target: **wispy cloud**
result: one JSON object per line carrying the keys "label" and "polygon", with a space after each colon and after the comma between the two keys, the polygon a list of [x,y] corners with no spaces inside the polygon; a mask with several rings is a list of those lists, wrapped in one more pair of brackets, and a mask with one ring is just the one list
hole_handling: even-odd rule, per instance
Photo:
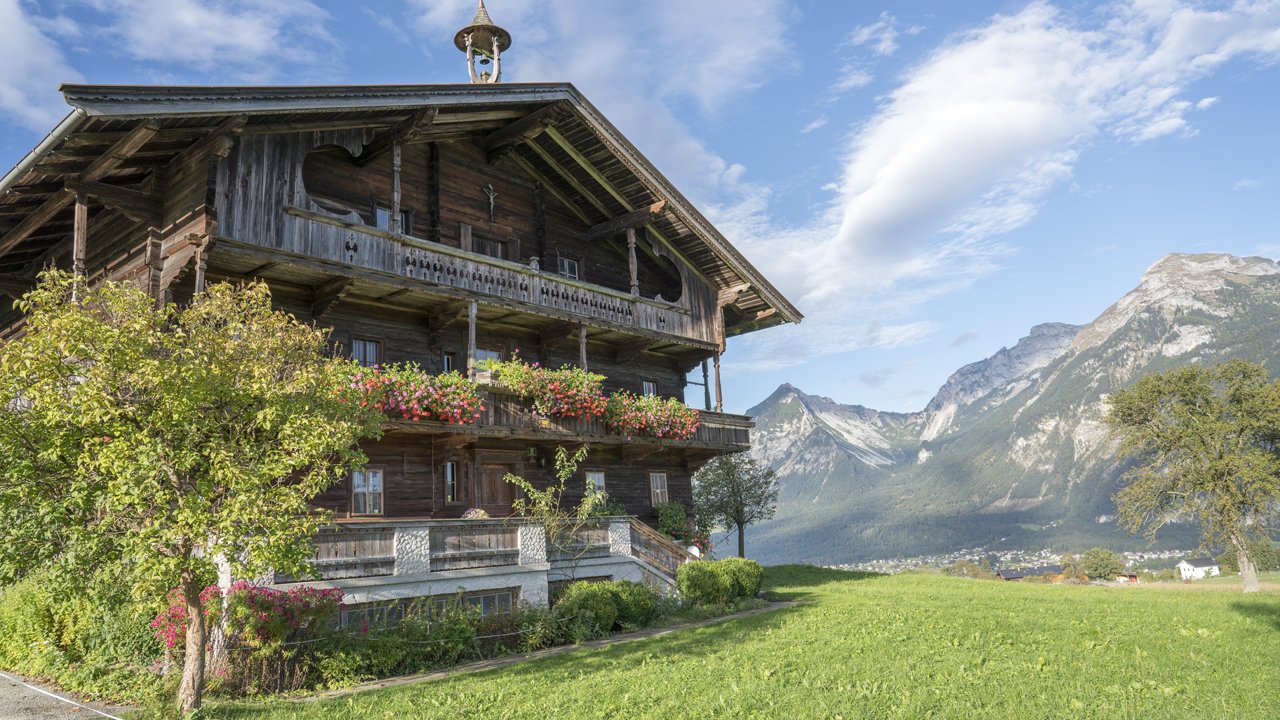
{"label": "wispy cloud", "polygon": [[117,41],[119,52],[136,60],[192,69],[244,82],[266,82],[286,74],[291,77],[332,76],[342,46],[327,28],[328,12],[308,0],[86,0],[107,17],[105,33]]}
{"label": "wispy cloud", "polygon": [[72,31],[66,23],[43,20],[28,13],[18,0],[0,0],[0,114],[29,129],[37,131],[46,130],[68,111],[56,89],[59,83],[80,81],[81,75],[68,62],[51,34]]}
{"label": "wispy cloud", "polygon": [[828,124],[829,120],[828,116],[824,115],[819,115],[812,120],[801,129],[801,134],[808,134],[824,127]]}
{"label": "wispy cloud", "polygon": [[949,344],[950,347],[955,348],[971,343],[979,338],[979,334],[975,331],[970,330],[962,333],[953,339]]}
{"label": "wispy cloud", "polygon": [[882,12],[877,22],[857,27],[851,34],[849,38],[849,44],[856,47],[866,45],[875,55],[882,56],[892,55],[898,48],[897,38],[898,34],[896,18],[888,12]]}
{"label": "wispy cloud", "polygon": [[838,94],[867,86],[874,80],[874,76],[867,70],[853,63],[848,63],[843,66],[833,86],[833,91]]}
{"label": "wispy cloud", "polygon": [[1252,189],[1265,185],[1267,178],[1242,178],[1233,186],[1233,190],[1238,191]]}
{"label": "wispy cloud", "polygon": [[875,388],[883,388],[897,373],[897,368],[882,368],[877,370],[861,373],[858,377],[859,383],[868,387]]}
{"label": "wispy cloud", "polygon": [[1195,106],[1197,110],[1206,110],[1218,104],[1220,101],[1219,97],[1214,96],[1212,97],[1206,97],[1196,102]]}

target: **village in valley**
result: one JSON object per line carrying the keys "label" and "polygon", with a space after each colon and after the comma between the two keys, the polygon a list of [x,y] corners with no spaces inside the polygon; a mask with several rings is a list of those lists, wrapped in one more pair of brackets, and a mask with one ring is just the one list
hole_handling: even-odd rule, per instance
{"label": "village in valley", "polygon": [[1280,283],[1273,92],[1280,61],[1280,1],[922,3],[837,7],[812,0],[709,0],[698,4],[481,0],[248,3],[226,0],[0,1],[0,181],[0,718],[682,718],[1273,718],[1280,715],[1280,541]]}

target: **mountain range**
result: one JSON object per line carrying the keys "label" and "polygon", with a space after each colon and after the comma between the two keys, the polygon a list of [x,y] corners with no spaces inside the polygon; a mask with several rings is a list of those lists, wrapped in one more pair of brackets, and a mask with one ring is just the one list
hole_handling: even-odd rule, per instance
{"label": "mountain range", "polygon": [[[1144,274],[1138,286],[1085,326],[1051,322],[1033,327],[1017,344],[955,371],[923,410],[912,413],[883,412],[808,394],[787,383],[747,413],[756,417],[752,455],[776,469],[782,490],[776,518],[748,531],[749,554],[765,562],[847,563],[950,552],[967,548],[1080,551],[1096,545],[1135,550],[1150,546],[1144,538],[1130,536],[1116,525],[1111,497],[1127,465],[1103,423],[1107,395],[1142,376],[1190,363],[1214,364],[1237,356],[1266,364],[1274,372],[1280,368],[1280,265],[1270,259],[1214,254],[1164,256]],[[1195,547],[1195,528],[1175,525],[1161,531],[1156,543],[1174,547]]]}

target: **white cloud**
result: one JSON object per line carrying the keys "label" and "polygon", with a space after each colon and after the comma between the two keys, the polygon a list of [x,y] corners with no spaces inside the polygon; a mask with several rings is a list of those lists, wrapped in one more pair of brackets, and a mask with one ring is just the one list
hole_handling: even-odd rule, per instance
{"label": "white cloud", "polygon": [[[882,56],[892,55],[898,50],[897,37],[897,19],[891,14],[887,12],[882,12],[877,22],[872,24],[857,27],[850,35],[849,44],[856,47],[865,45],[869,47],[875,55]],[[917,34],[919,30],[912,29],[916,31],[910,34]]]}
{"label": "white cloud", "polygon": [[61,82],[78,82],[82,77],[67,61],[57,44],[48,36],[47,32],[67,29],[66,25],[55,21],[47,22],[28,13],[18,0],[0,0],[0,114],[31,130],[46,131],[69,110],[55,89]]}
{"label": "white cloud", "polygon": [[[1197,105],[1181,96],[1193,83],[1236,57],[1270,62],[1280,58],[1280,2],[1239,2],[1221,10],[1205,10],[1180,3],[1137,0],[1111,7],[1085,25],[1046,2],[1034,2],[1012,15],[996,15],[979,27],[954,35],[908,70],[871,118],[853,125],[834,202],[807,227],[783,231],[771,226],[764,208],[757,217],[714,218],[744,240],[747,253],[808,314],[804,324],[745,337],[736,344],[746,352],[743,369],[787,366],[822,355],[884,345],[884,338],[867,330],[867,317],[894,328],[898,345],[921,340],[935,329],[918,318],[922,307],[998,269],[1002,258],[1014,250],[1001,237],[1033,220],[1050,191],[1069,181],[1078,162],[1100,135],[1138,143],[1161,137],[1194,135],[1187,114]],[[875,33],[863,31],[868,44]]]}
{"label": "white cloud", "polygon": [[1220,102],[1220,98],[1215,96],[1211,97],[1205,97],[1198,101],[1195,106],[1197,110],[1206,110],[1214,106]]}
{"label": "white cloud", "polygon": [[287,65],[291,76],[331,77],[341,46],[325,26],[329,14],[309,0],[88,0],[89,4],[109,17],[106,32],[119,42],[118,49],[127,56],[140,61],[177,65],[245,82],[267,82],[284,74]]}
{"label": "white cloud", "polygon": [[1233,190],[1238,191],[1252,189],[1262,186],[1266,182],[1266,178],[1242,178],[1233,186]]}
{"label": "white cloud", "polygon": [[874,80],[874,76],[868,71],[851,62],[843,66],[837,79],[833,86],[833,91],[838,94],[867,86]]}
{"label": "white cloud", "polygon": [[808,134],[828,125],[829,119],[826,115],[819,115],[812,120],[801,129],[801,134]]}

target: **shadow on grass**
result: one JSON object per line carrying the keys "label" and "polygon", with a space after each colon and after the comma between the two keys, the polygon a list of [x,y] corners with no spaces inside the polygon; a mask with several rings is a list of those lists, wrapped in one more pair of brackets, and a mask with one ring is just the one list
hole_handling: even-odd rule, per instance
{"label": "shadow on grass", "polygon": [[[508,683],[517,688],[546,686],[549,678],[574,677],[617,670],[624,672],[643,666],[655,657],[677,657],[688,660],[714,655],[740,645],[744,634],[753,634],[779,627],[791,617],[806,610],[802,607],[787,607],[782,609],[708,626],[677,631],[658,637],[626,642],[601,648],[583,648],[577,651],[499,668],[438,680],[367,692],[326,701],[295,703],[272,701],[261,704],[237,703],[209,707],[202,717],[237,719],[289,717],[294,718],[325,718],[342,716],[356,706],[365,714],[380,716],[382,706],[404,707],[406,703],[414,707],[440,706],[438,701],[458,695],[474,684]],[[433,716],[448,717],[447,703]],[[418,700],[433,697],[433,703]]]}
{"label": "shadow on grass", "polygon": [[848,583],[852,581],[871,580],[888,576],[880,573],[840,570],[800,564],[770,566],[766,568],[764,584],[765,590],[778,599],[789,600],[803,600],[812,596],[812,590],[819,587]]}
{"label": "shadow on grass", "polygon": [[1248,601],[1250,602],[1235,602],[1230,605],[1231,609],[1250,618],[1260,620],[1272,626],[1275,630],[1280,631],[1280,602]]}

